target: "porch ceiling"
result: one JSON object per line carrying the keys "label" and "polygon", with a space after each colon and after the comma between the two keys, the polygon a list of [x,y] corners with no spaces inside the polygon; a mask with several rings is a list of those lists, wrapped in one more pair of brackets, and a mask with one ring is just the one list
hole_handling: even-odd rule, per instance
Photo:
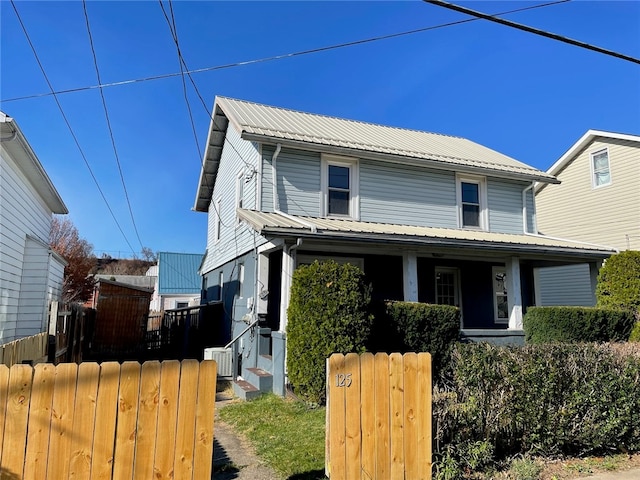
{"label": "porch ceiling", "polygon": [[617,252],[613,248],[531,234],[510,234],[471,230],[441,228],[366,222],[345,219],[282,215],[278,213],[239,209],[237,215],[260,234],[270,236],[310,238],[329,240],[358,241],[372,243],[480,249],[480,250],[538,254],[545,253],[593,260],[604,259]]}

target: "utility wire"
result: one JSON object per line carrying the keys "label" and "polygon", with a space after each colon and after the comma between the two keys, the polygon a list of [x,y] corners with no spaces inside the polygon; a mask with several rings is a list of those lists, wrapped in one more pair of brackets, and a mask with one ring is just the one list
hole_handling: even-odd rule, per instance
{"label": "utility wire", "polygon": [[32,42],[15,4],[14,0],[10,0],[12,6],[22,29],[41,71],[58,107],[62,116],[86,165],[92,178],[108,209],[112,217],[120,232],[125,240],[131,251],[135,256],[135,252],[133,248],[116,218],[114,213],[92,170],[84,152],[81,147],[77,138],[63,109],[56,93],[49,79]]}
{"label": "utility wire", "polygon": [[[99,88],[100,95],[105,115],[106,121],[115,158],[124,192],[130,215],[136,236],[142,249],[144,248],[143,244],[141,240],[135,220],[125,181],[115,141],[112,127],[103,90],[103,88]],[[88,36],[97,78],[99,84],[102,83],[101,80],[96,54],[94,46],[86,4],[86,0],[83,0],[82,2]]]}
{"label": "utility wire", "polygon": [[556,34],[501,18],[456,5],[440,0],[423,0],[424,2],[439,6],[476,17],[482,19],[497,23],[524,31],[586,49],[638,64],[640,64],[640,59],[624,54]]}
{"label": "utility wire", "polygon": [[[250,60],[202,68],[175,73],[163,74],[96,85],[73,88],[48,93],[34,94],[6,99],[1,101],[8,102],[43,97],[55,94],[65,94],[94,89],[125,85],[149,81],[164,79],[180,76],[184,73],[188,75],[256,64],[322,52],[380,41],[448,27],[478,21],[480,18],[472,18],[416,29],[363,39],[290,53]],[[551,2],[515,9],[493,14],[498,16],[546,7],[568,2],[571,0],[557,0]]]}

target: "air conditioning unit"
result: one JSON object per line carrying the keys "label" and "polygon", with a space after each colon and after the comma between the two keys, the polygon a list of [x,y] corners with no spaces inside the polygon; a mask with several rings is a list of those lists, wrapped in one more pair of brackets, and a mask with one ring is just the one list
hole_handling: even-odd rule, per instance
{"label": "air conditioning unit", "polygon": [[217,363],[217,375],[220,377],[224,377],[229,378],[233,377],[233,371],[232,352],[231,348],[213,347],[204,349],[204,360],[215,360]]}

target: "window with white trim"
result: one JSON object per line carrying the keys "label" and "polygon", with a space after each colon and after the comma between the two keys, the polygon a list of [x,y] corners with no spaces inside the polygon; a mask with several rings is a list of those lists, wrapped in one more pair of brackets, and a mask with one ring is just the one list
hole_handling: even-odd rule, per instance
{"label": "window with white trim", "polygon": [[219,242],[221,235],[222,224],[221,213],[221,198],[218,198],[214,204],[215,215],[214,226],[214,242]]}
{"label": "window with white trim", "polygon": [[323,200],[322,205],[322,216],[329,216],[348,217],[357,219],[359,215],[358,208],[358,160],[347,157],[341,157],[325,155],[322,158],[321,187]]}
{"label": "window with white trim", "polygon": [[188,307],[188,302],[184,301],[176,301],[175,304],[175,309],[184,308]]}
{"label": "window with white trim", "polygon": [[495,323],[506,324],[509,320],[508,296],[507,287],[507,275],[505,267],[493,267],[492,269],[494,301],[494,317]]}
{"label": "window with white trim", "polygon": [[484,177],[478,177],[456,176],[456,192],[458,208],[458,220],[459,227],[486,230],[488,227],[486,202],[486,182]]}
{"label": "window with white trim", "polygon": [[435,272],[435,296],[436,304],[444,305],[459,306],[459,289],[458,272],[456,268],[446,267],[436,267]]}
{"label": "window with white trim", "polygon": [[611,178],[609,160],[608,149],[604,149],[590,154],[592,173],[592,183],[594,188],[601,186],[607,185],[611,183]]}

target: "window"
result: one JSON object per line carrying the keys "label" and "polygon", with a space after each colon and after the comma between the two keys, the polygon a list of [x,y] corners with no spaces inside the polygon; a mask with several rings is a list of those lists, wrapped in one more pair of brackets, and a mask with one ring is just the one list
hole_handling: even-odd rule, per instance
{"label": "window", "polygon": [[236,181],[236,223],[240,225],[240,219],[237,213],[237,209],[243,208],[244,196],[244,188],[245,178],[242,170],[238,175]]}
{"label": "window", "polygon": [[486,208],[486,197],[485,180],[481,177],[457,177],[457,192],[459,223],[460,228],[468,228],[487,229],[487,224],[486,217],[487,213]]}
{"label": "window", "polygon": [[593,176],[593,187],[597,187],[607,185],[611,183],[610,167],[609,164],[608,150],[606,149],[591,154],[591,161]]}
{"label": "window", "polygon": [[222,223],[221,214],[221,198],[218,198],[214,204],[215,215],[214,232],[214,242],[218,242],[220,240],[221,234]]}
{"label": "window", "polygon": [[435,282],[436,293],[435,291],[436,304],[446,305],[459,306],[459,298],[458,279],[457,268],[437,267],[435,273],[436,277]]}
{"label": "window", "polygon": [[356,160],[347,157],[323,156],[321,180],[321,185],[323,197],[322,216],[339,216],[357,218],[358,193],[357,189],[358,183],[358,165]]}
{"label": "window", "polygon": [[494,303],[494,319],[496,323],[508,323],[509,317],[508,299],[507,290],[506,268],[500,267],[493,267],[492,271],[493,279]]}
{"label": "window", "polygon": [[181,308],[183,308],[188,307],[188,302],[180,301],[176,301],[175,306],[176,309]]}

